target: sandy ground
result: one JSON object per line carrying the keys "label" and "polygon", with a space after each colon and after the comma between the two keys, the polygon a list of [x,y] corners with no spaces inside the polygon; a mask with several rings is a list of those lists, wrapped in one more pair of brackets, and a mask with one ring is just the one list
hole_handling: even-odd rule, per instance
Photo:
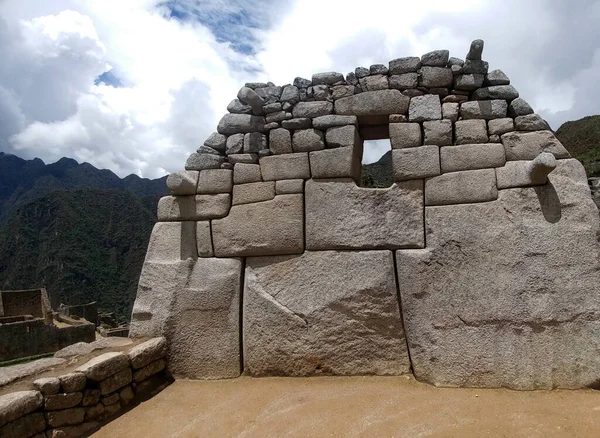
{"label": "sandy ground", "polygon": [[100,429],[93,438],[129,437],[363,437],[600,437],[600,392],[591,390],[522,392],[499,389],[490,390],[437,388],[406,377],[269,378],[255,379],[244,377],[238,379],[221,381],[178,381],[150,400],[142,404]]}

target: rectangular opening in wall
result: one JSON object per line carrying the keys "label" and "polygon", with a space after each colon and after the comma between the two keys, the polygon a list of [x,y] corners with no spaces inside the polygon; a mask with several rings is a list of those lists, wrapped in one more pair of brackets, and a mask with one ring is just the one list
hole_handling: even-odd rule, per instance
{"label": "rectangular opening in wall", "polygon": [[383,188],[390,187],[393,183],[393,176],[391,150],[388,125],[362,126],[360,130],[363,141],[363,149],[360,187],[377,188]]}

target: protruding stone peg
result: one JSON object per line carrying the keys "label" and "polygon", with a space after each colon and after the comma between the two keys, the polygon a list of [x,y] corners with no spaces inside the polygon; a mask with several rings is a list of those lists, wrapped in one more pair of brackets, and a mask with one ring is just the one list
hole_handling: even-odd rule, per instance
{"label": "protruding stone peg", "polygon": [[546,152],[542,152],[532,161],[531,166],[530,175],[531,173],[531,179],[534,184],[538,184],[542,185],[546,183],[548,174],[552,172],[556,168],[557,164],[556,159],[552,153]]}
{"label": "protruding stone peg", "polygon": [[471,44],[470,49],[466,57],[467,60],[481,60],[482,58],[482,54],[484,46],[484,41],[480,39],[476,39],[478,40],[474,40]]}
{"label": "protruding stone peg", "polygon": [[241,102],[251,106],[254,114],[258,115],[262,114],[262,108],[264,104],[264,99],[260,96],[252,89],[248,87],[242,87],[239,91],[237,97]]}

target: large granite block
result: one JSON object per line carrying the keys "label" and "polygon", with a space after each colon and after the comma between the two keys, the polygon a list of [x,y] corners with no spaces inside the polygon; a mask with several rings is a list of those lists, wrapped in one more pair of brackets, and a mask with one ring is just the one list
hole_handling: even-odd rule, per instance
{"label": "large granite block", "polygon": [[362,145],[362,141],[354,146],[350,146],[311,152],[309,155],[312,177],[316,179],[331,178],[351,178],[356,181],[360,180],[361,169]]}
{"label": "large granite block", "polygon": [[600,267],[598,235],[600,228],[598,212],[590,196],[583,166],[575,160],[559,160],[557,169],[548,176],[550,182],[547,186],[501,190],[497,201],[480,204],[426,207],[427,250],[396,251],[403,316],[413,369],[417,379],[440,386],[505,387],[524,390],[597,386],[600,366],[600,296],[597,292],[600,281]]}
{"label": "large granite block", "polygon": [[392,162],[394,177],[395,181],[401,181],[419,179],[435,176],[440,174],[440,158],[439,147],[434,145],[397,149],[392,150]]}
{"label": "large granite block", "polygon": [[165,335],[168,345],[168,368],[175,377],[198,379],[210,379],[231,378],[239,376],[241,371],[240,346],[240,296],[242,261],[237,258],[203,258],[193,263],[175,291],[165,330]]}
{"label": "large granite block", "polygon": [[569,153],[551,131],[544,130],[535,132],[510,132],[502,135],[501,138],[505,148],[507,160],[533,160],[540,152],[547,152],[551,153],[557,158],[570,158]]}
{"label": "large granite block", "polygon": [[307,151],[298,153],[268,156],[260,158],[260,164],[262,176],[264,181],[270,181],[288,179],[306,179],[310,178],[310,168]]}
{"label": "large granite block", "polygon": [[370,116],[376,116],[394,114],[406,114],[410,99],[402,94],[399,90],[393,89],[384,90],[368,91],[355,95],[339,99],[335,101],[335,113],[343,115]]}
{"label": "large granite block", "polygon": [[439,205],[458,204],[491,201],[497,198],[496,178],[494,169],[482,169],[480,170],[471,170],[448,173],[426,180],[425,185],[425,205]]}
{"label": "large granite block", "polygon": [[252,376],[282,375],[295,376],[330,375],[396,375],[410,372],[410,361],[408,357],[399,310],[392,255],[391,251],[326,251],[322,252],[309,252],[296,256],[260,257],[247,259],[244,290],[243,330],[245,371]]}
{"label": "large granite block", "polygon": [[292,194],[290,195],[277,195],[273,200],[233,206],[228,216],[222,219],[212,220],[212,232],[215,256],[222,257],[264,255],[293,254],[304,252],[304,206],[302,194]]}
{"label": "large granite block", "polygon": [[306,245],[308,250],[357,249],[380,249],[419,248],[424,246],[422,181],[412,181],[397,183],[386,189],[370,189],[358,187],[353,181],[317,180],[308,180],[305,186],[306,216]]}
{"label": "large granite block", "polygon": [[505,152],[503,145],[499,143],[485,143],[483,144],[467,144],[455,146],[442,147],[440,151],[440,160],[442,173],[468,170],[490,168],[503,166],[506,161]]}

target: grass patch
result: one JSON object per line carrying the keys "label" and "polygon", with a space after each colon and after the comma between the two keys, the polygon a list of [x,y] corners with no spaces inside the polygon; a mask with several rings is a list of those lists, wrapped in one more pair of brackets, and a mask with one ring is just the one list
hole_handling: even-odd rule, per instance
{"label": "grass patch", "polygon": [[4,367],[21,364],[27,363],[35,360],[43,358],[51,357],[54,355],[54,351],[49,353],[45,353],[37,355],[29,356],[21,358],[4,361],[0,362],[0,367]]}

